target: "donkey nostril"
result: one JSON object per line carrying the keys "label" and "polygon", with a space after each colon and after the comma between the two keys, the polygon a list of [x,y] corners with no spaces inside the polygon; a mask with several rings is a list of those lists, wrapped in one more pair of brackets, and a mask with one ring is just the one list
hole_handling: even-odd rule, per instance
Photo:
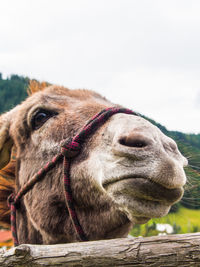
{"label": "donkey nostril", "polygon": [[148,145],[147,142],[146,142],[143,140],[127,137],[124,137],[120,139],[119,142],[120,144],[125,146],[139,148],[143,148],[147,146]]}

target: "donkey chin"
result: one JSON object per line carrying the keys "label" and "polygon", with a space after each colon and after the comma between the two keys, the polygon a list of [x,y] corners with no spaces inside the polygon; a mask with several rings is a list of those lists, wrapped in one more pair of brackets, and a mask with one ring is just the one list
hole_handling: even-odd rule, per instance
{"label": "donkey chin", "polygon": [[168,213],[171,206],[180,200],[184,193],[183,187],[178,188],[174,189],[168,189],[145,178],[129,178],[114,182],[113,182],[104,186],[109,195],[111,195],[114,201],[126,209],[129,215],[130,220],[136,223],[141,224],[146,222],[152,218],[156,218],[164,216]]}

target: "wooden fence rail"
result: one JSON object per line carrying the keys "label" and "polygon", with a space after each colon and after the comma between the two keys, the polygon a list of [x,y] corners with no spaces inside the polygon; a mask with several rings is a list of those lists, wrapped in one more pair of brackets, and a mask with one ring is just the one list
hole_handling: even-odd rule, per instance
{"label": "wooden fence rail", "polygon": [[192,234],[177,235],[163,236],[158,236],[146,238],[127,238],[76,243],[53,245],[21,245],[6,251],[0,250],[0,267],[8,266],[17,267],[24,266],[28,267],[47,266],[67,266],[65,267],[75,266],[79,267],[83,266],[87,267],[102,266],[131,266],[144,267],[149,266],[153,267],[160,266],[164,267],[173,266],[178,266],[182,267],[189,266],[200,266],[200,233],[196,233]]}

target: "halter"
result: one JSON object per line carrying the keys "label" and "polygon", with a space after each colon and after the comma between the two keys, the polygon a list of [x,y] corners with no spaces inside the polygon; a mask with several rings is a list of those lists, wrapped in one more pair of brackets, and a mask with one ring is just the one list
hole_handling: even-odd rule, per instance
{"label": "halter", "polygon": [[45,176],[48,171],[55,167],[57,163],[63,160],[63,178],[67,208],[74,228],[77,235],[80,241],[89,241],[83,230],[79,222],[73,202],[73,199],[71,187],[70,170],[70,166],[72,159],[79,155],[83,144],[90,135],[92,134],[113,115],[117,113],[123,113],[127,114],[138,115],[138,114],[128,109],[120,108],[115,108],[111,107],[103,110],[95,115],[82,129],[79,134],[78,134],[69,140],[65,140],[61,142],[61,149],[60,153],[55,156],[51,161],[46,163],[46,165],[42,168],[21,188],[17,194],[12,193],[8,199],[8,204],[10,208],[11,212],[11,229],[14,243],[15,247],[19,245],[17,234],[16,219],[16,211],[19,207],[20,199],[38,182]]}

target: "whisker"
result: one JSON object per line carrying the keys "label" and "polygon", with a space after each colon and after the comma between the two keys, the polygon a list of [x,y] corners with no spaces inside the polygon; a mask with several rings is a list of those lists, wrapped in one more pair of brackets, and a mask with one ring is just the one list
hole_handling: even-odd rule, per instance
{"label": "whisker", "polygon": [[197,207],[200,207],[200,203],[196,202],[188,201],[181,200],[181,204],[182,203],[185,205],[183,206],[188,206],[188,205],[197,209]]}
{"label": "whisker", "polygon": [[181,199],[186,200],[184,199],[189,200],[200,200],[200,198],[193,197],[195,198],[191,197],[192,198],[188,197],[184,197]]}
{"label": "whisker", "polygon": [[200,167],[189,164],[190,167],[200,170]]}

